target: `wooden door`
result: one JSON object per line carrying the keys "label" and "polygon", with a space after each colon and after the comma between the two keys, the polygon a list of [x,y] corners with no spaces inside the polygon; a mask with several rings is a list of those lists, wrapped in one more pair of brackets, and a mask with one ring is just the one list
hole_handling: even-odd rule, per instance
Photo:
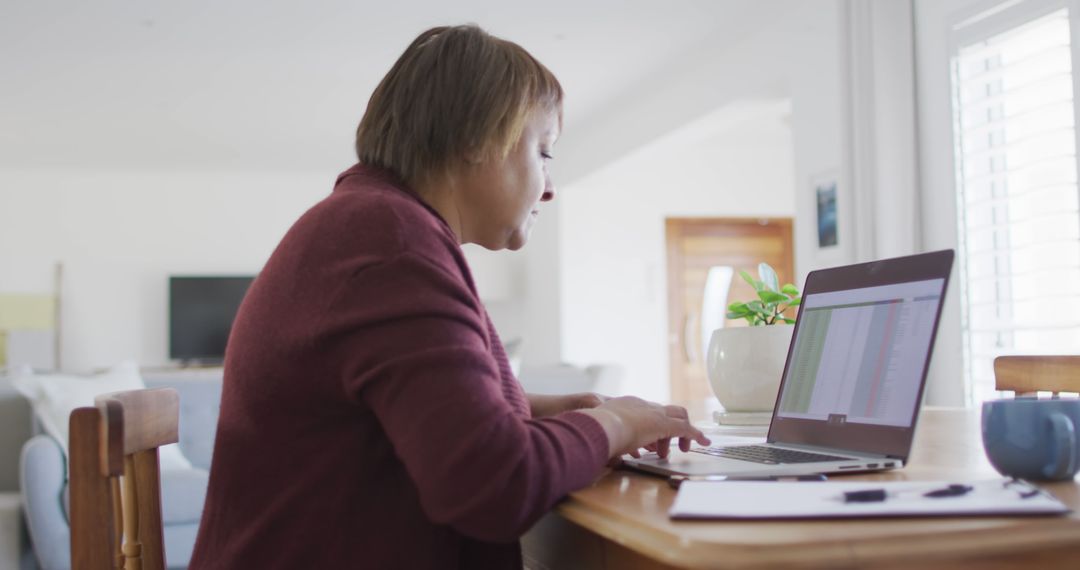
{"label": "wooden door", "polygon": [[[756,292],[737,273],[743,269],[757,278],[757,265],[764,261],[776,269],[781,285],[794,281],[791,218],[750,219],[730,218],[667,218],[666,223],[668,294],[669,348],[671,401],[683,405],[698,405],[713,396],[706,374],[704,348],[708,343],[707,333],[702,332],[701,319],[706,279],[712,267],[731,267],[733,271],[727,298],[722,304],[724,308],[732,301],[756,299]],[[723,318],[724,326],[746,326],[746,321]]]}

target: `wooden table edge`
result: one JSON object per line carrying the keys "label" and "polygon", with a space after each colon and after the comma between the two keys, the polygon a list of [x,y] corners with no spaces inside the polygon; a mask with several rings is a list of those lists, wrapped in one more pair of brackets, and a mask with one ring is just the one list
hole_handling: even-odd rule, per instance
{"label": "wooden table edge", "polygon": [[[1080,555],[1080,525],[1062,526],[1059,516],[1022,517],[1030,520],[1019,533],[1015,527],[968,529],[944,532],[930,530],[924,535],[908,533],[901,536],[863,537],[850,540],[820,540],[784,543],[714,543],[683,537],[631,521],[611,522],[619,515],[597,506],[576,503],[571,499],[558,505],[554,511],[566,520],[632,551],[672,566],[688,568],[747,567],[784,565],[808,567],[832,567],[837,565],[907,563],[917,560],[946,560],[959,557],[969,557],[973,552],[984,558],[997,554],[1070,548]],[[961,517],[921,517],[935,520]],[[913,552],[912,541],[919,543],[918,549]]]}

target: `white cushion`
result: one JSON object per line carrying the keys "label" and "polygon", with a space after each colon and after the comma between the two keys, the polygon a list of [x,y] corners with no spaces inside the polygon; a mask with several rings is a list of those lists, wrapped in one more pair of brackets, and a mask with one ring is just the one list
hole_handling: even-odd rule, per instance
{"label": "white cushion", "polygon": [[[95,396],[113,392],[142,389],[146,388],[135,363],[128,361],[117,365],[105,373],[89,376],[57,374],[35,374],[28,366],[17,370],[12,380],[15,388],[29,399],[37,417],[46,433],[58,441],[66,455],[68,451],[68,425],[71,412],[78,407],[93,407]],[[159,448],[160,470],[191,469],[192,465],[182,454],[175,443]]]}

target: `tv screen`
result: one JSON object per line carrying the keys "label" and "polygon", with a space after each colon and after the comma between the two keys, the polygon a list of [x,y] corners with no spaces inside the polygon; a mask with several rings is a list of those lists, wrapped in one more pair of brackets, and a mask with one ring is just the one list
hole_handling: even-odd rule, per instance
{"label": "tv screen", "polygon": [[215,363],[223,361],[226,344],[235,315],[244,296],[253,279],[249,276],[172,276],[169,283],[169,357],[174,360]]}

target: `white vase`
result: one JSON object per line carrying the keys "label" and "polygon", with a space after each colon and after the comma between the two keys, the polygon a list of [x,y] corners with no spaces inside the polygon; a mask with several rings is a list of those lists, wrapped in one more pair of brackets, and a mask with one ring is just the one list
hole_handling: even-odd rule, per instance
{"label": "white vase", "polygon": [[711,336],[707,358],[707,372],[713,392],[727,412],[771,412],[775,404],[794,325],[769,325],[726,328],[715,330]]}

